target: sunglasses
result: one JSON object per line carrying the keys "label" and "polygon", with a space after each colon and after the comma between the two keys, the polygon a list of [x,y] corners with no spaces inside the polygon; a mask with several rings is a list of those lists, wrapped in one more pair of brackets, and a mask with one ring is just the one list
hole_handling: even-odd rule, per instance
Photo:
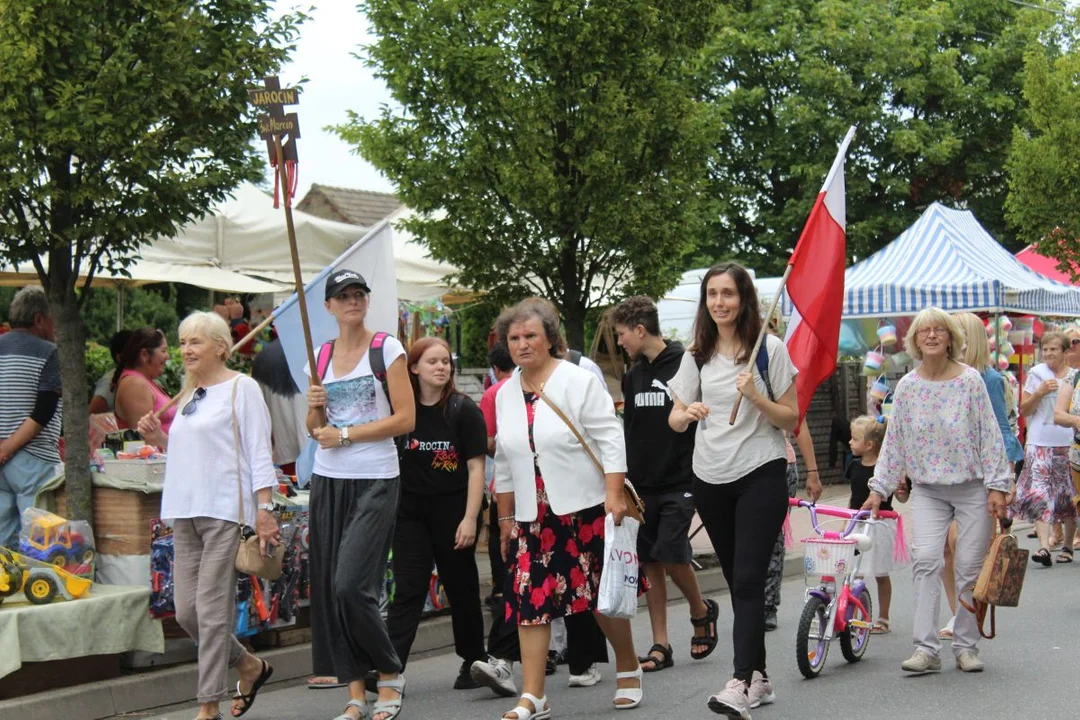
{"label": "sunglasses", "polygon": [[182,416],[188,416],[193,414],[197,410],[198,402],[205,398],[207,392],[205,388],[199,387],[194,392],[191,400],[187,403],[186,403],[181,412]]}
{"label": "sunglasses", "polygon": [[1080,338],[1072,338],[1070,342],[1070,346],[1073,347],[1080,345]]}

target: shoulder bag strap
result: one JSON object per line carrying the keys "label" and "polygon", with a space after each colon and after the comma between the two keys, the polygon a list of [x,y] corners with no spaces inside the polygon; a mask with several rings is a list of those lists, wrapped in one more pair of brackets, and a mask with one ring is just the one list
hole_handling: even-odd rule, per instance
{"label": "shoulder bag strap", "polygon": [[239,379],[239,375],[234,381],[232,390],[231,403],[231,421],[234,440],[234,446],[236,458],[236,468],[238,484],[238,524],[242,536],[245,523],[243,509],[243,491],[241,470],[240,447],[240,443],[236,405],[237,390]]}
{"label": "shoulder bag strap", "polygon": [[537,395],[543,400],[570,429],[593,463],[603,476],[605,474],[603,466],[590,448],[582,435],[573,423],[561,409],[540,390],[536,390]]}

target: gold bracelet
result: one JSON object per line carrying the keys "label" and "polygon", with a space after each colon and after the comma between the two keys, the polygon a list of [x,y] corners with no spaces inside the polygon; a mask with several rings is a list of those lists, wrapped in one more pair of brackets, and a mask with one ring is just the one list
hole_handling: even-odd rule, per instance
{"label": "gold bracelet", "polygon": [[511,515],[510,516],[506,516],[498,517],[498,522],[510,521],[514,521],[515,520],[515,516]]}

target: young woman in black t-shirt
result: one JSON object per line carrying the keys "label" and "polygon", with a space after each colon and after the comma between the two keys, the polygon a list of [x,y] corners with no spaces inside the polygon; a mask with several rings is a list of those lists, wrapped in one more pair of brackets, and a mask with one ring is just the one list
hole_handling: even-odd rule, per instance
{"label": "young woman in black t-shirt", "polygon": [[468,673],[473,662],[486,659],[479,581],[474,548],[483,495],[487,431],[481,411],[470,398],[454,389],[454,366],[448,345],[443,339],[430,337],[415,341],[408,355],[408,367],[416,404],[416,422],[414,431],[400,439],[402,493],[393,541],[393,567],[396,586],[387,621],[391,640],[404,667],[407,661],[428,592],[434,562],[450,603],[456,651],[463,661],[454,688],[463,689],[478,687]]}

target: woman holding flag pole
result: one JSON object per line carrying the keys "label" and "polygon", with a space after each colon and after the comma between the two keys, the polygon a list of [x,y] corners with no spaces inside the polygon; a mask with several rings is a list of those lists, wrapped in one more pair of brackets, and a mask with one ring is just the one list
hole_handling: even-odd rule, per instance
{"label": "woman holding flag pole", "polygon": [[[746,270],[734,262],[714,266],[704,276],[694,326],[694,342],[669,388],[675,401],[668,422],[675,431],[684,433],[691,422],[698,421],[693,463],[695,504],[715,549],[732,596],[735,675],[707,704],[716,713],[749,720],[751,708],[776,701],[766,670],[765,631],[765,585],[770,556],[787,511],[786,452],[783,431],[795,431],[816,387],[835,370],[842,306],[845,257],[845,204],[843,162],[855,130],[852,126],[844,138],[793,253],[767,317],[771,317],[785,288],[795,308],[786,343],[766,332],[752,279]],[[821,491],[819,483],[807,486],[814,501]],[[744,397],[752,406],[739,415],[739,406]],[[722,413],[731,408],[727,424]]]}

